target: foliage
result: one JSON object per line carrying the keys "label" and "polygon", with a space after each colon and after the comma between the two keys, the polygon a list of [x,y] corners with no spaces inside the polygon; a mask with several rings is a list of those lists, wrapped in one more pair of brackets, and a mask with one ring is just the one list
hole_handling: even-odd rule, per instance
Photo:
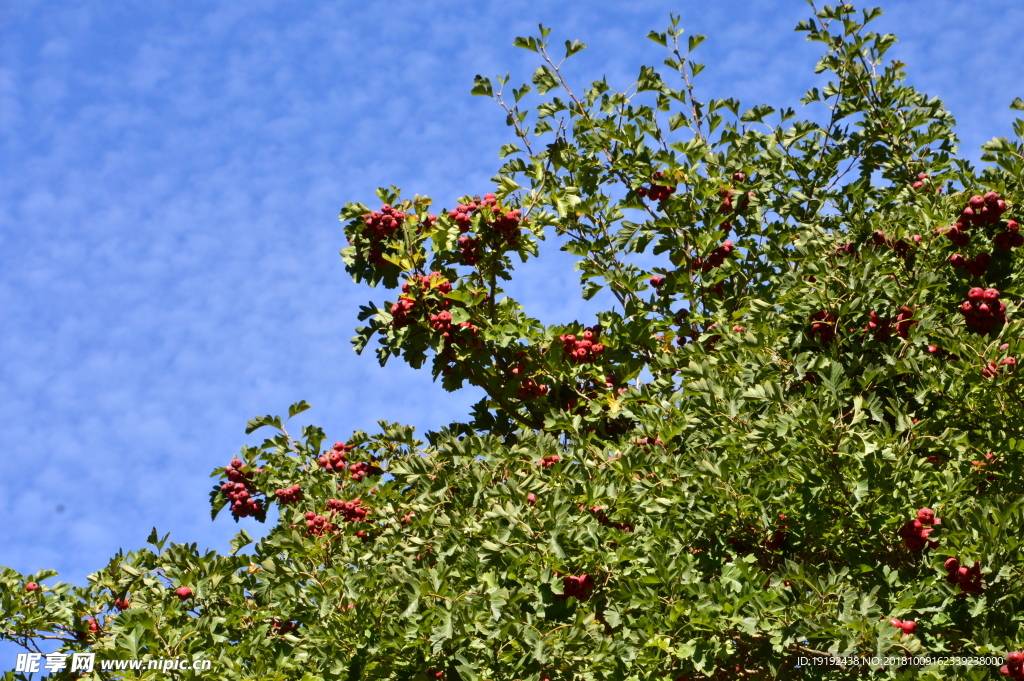
{"label": "foliage", "polygon": [[[278,523],[257,543],[242,530],[230,557],[151,537],[151,548],[117,556],[83,588],[56,585],[26,593],[25,582],[52,577],[2,572],[3,638],[35,647],[43,634],[108,657],[213,655],[218,679],[477,679],[989,678],[992,667],[874,663],[862,658],[1001,656],[1022,646],[1023,435],[1017,309],[1023,269],[1017,253],[1024,158],[1024,120],[1015,124],[1016,137],[988,143],[981,172],[958,156],[952,117],[939,102],[906,85],[902,64],[884,59],[895,38],[865,28],[880,12],[846,5],[818,10],[797,28],[825,51],[815,70],[828,80],[801,99],[809,118],[763,105],[745,111],[732,99],[697,100],[694,80],[704,67],[691,56],[704,36],[684,37],[678,21],[648,37],[668,49],[663,69],[641,66],[636,82],[619,92],[603,80],[572,90],[544,29],[515,43],[538,54],[540,65],[527,85],[478,77],[473,91],[503,106],[517,141],[505,145],[492,192],[432,215],[430,198],[380,189],[381,208],[346,203],[344,263],[355,281],[391,290],[392,301],[364,306],[355,346],[430,369],[449,391],[473,384],[487,393],[468,419],[417,439],[410,428],[388,423],[328,448],[323,431],[309,426],[293,439],[281,417],[258,417],[248,429],[271,428],[275,435],[214,474],[213,509],[263,519],[270,505],[279,505]],[[538,256],[546,238],[577,258],[583,298],[611,301],[594,324],[542,325],[501,289],[518,264]],[[81,629],[86,615],[102,623],[96,633]],[[585,47],[567,40],[566,59]],[[114,599],[131,600],[115,617]]]}

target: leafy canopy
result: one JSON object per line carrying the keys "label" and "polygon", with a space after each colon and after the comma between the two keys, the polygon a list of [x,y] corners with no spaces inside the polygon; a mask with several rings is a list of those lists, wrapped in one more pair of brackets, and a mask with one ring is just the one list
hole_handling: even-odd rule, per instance
{"label": "leafy canopy", "polygon": [[[151,536],[151,548],[118,555],[82,589],[60,584],[26,592],[25,583],[53,577],[2,572],[3,637],[34,649],[47,637],[103,657],[212,655],[218,679],[564,679],[887,678],[989,678],[986,666],[895,666],[852,657],[1000,656],[1022,648],[1022,410],[1017,354],[1024,122],[985,146],[983,171],[958,156],[951,113],[904,82],[903,65],[884,57],[896,38],[869,30],[880,9],[820,8],[796,28],[824,50],[815,70],[828,78],[792,108],[743,107],[734,99],[698,99],[695,80],[704,67],[692,57],[704,36],[685,36],[678,20],[648,37],[668,50],[662,67],[644,67],[623,91],[602,80],[580,89],[569,84],[562,65],[586,46],[568,40],[561,58],[546,27],[514,44],[537,53],[539,65],[528,84],[477,77],[472,93],[495,100],[513,132],[491,191],[432,214],[430,198],[382,188],[379,206],[346,203],[344,264],[355,281],[386,290],[387,301],[363,307],[354,347],[430,369],[449,391],[476,385],[487,394],[467,419],[417,438],[409,427],[389,423],[330,446],[322,429],[310,426],[293,438],[282,417],[257,417],[246,432],[268,427],[274,434],[213,475],[212,510],[262,520],[276,503],[278,522],[257,542],[242,529],[228,557]],[[583,297],[609,303],[592,324],[543,325],[501,289],[548,238],[575,257]]]}

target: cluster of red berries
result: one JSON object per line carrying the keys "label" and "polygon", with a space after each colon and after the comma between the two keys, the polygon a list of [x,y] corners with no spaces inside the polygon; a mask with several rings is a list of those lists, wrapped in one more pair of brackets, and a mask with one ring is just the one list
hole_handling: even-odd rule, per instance
{"label": "cluster of red berries", "polygon": [[392,324],[395,329],[400,329],[412,324],[413,320],[409,317],[415,306],[415,300],[404,295],[399,297],[398,301],[391,306],[390,311],[392,315]]}
{"label": "cluster of red berries", "polygon": [[968,245],[970,238],[969,234],[958,226],[953,226],[949,227],[943,227],[935,229],[935,234],[944,236],[955,245],[960,247],[964,247]]}
{"label": "cluster of red berries", "polygon": [[943,566],[947,573],[946,581],[950,584],[960,585],[961,595],[969,593],[979,594],[984,592],[980,562],[976,561],[971,568],[964,567],[957,558],[950,558],[945,561]]}
{"label": "cluster of red berries", "polygon": [[935,517],[934,511],[929,508],[922,508],[917,513],[917,518],[909,521],[899,530],[899,535],[904,541],[905,546],[912,552],[921,552],[926,546],[932,549],[938,548],[938,541],[928,539],[934,528],[941,524],[941,520]]}
{"label": "cluster of red berries", "polygon": [[[886,246],[890,248],[895,252],[897,256],[909,261],[913,261],[913,253],[911,244],[904,240],[900,239],[894,241],[888,237],[880,230],[876,230],[872,235],[872,241],[875,246]],[[920,243],[922,237],[916,234],[911,237],[911,241],[916,244]]]}
{"label": "cluster of red berries", "polygon": [[534,378],[525,378],[517,390],[517,396],[521,399],[525,400],[538,398],[546,395],[549,391],[549,386],[545,385],[539,385]]}
{"label": "cluster of red berries", "polygon": [[518,209],[514,209],[499,216],[493,221],[488,224],[497,235],[503,239],[507,240],[508,244],[514,248],[518,243],[518,237],[520,233],[521,211]]}
{"label": "cluster of red berries", "polygon": [[695,340],[701,336],[700,332],[691,324],[687,324],[687,320],[689,316],[689,310],[685,309],[680,309],[676,314],[674,318],[674,323],[680,326],[676,340],[677,345],[683,346],[687,343],[687,339]]}
{"label": "cluster of red berries", "polygon": [[[733,194],[733,190],[727,187],[720,187],[719,191],[719,195],[722,201],[718,211],[722,213],[727,213],[733,211],[733,205],[732,200]],[[755,193],[751,190],[743,198],[738,209],[739,212],[746,211],[749,206],[749,202],[751,198],[755,197]],[[732,179],[737,183],[743,182],[746,178],[744,173],[738,172],[733,174]]]}
{"label": "cluster of red berries", "polygon": [[[416,305],[415,297],[416,293],[415,289],[425,291],[436,290],[443,295],[451,292],[452,288],[451,284],[440,272],[432,272],[428,275],[416,275],[409,281],[402,284],[402,293],[397,302],[389,308],[392,315],[392,325],[397,329],[403,328],[413,323],[411,315]],[[445,299],[441,301],[442,308],[448,308],[452,301]]]}
{"label": "cluster of red berries", "polygon": [[121,612],[130,608],[130,601],[126,598],[116,598],[112,606]]}
{"label": "cluster of red berries", "polygon": [[1016,221],[1010,220],[1005,223],[1006,231],[1000,233],[995,236],[993,242],[996,248],[1003,250],[1009,250],[1024,246],[1024,235],[1019,233],[1019,225]]}
{"label": "cluster of red berries", "polygon": [[461,233],[465,233],[471,231],[472,214],[477,211],[479,207],[476,202],[471,202],[467,204],[460,204],[453,210],[448,213],[449,218],[455,221]]}
{"label": "cluster of red berries", "polygon": [[816,337],[823,344],[827,344],[833,341],[836,337],[836,324],[838,317],[833,313],[822,310],[811,315],[809,319],[812,323],[810,329],[809,334],[812,338]]}
{"label": "cluster of red berries", "polygon": [[[891,338],[893,327],[893,320],[879,317],[875,310],[871,310],[869,316],[869,322],[863,329],[873,334],[876,341],[883,342]],[[898,336],[905,339],[909,334],[910,328],[919,323],[912,319],[914,312],[910,308],[903,306],[895,319],[895,328]]]}
{"label": "cluster of red berries", "polygon": [[444,677],[444,673],[445,672],[431,668],[426,671],[426,675],[428,678],[443,679]]}
{"label": "cluster of red berries", "polygon": [[343,501],[335,499],[329,499],[326,504],[331,516],[340,515],[342,520],[346,522],[372,522],[369,518],[371,509],[364,504],[359,498],[351,501]]}
{"label": "cluster of red berries", "polygon": [[[320,536],[332,532],[337,533],[338,529],[337,523],[330,522],[339,516],[338,520],[344,522],[361,522],[368,523],[373,521],[369,518],[371,510],[358,499],[351,501],[342,501],[335,499],[329,499],[326,504],[329,511],[327,517],[308,510],[304,515],[307,527],[307,536]],[[355,532],[356,537],[364,538],[369,535],[364,531]]]}
{"label": "cluster of red berries", "polygon": [[[477,199],[466,204],[460,204],[447,215],[457,223],[460,233],[464,234],[472,230],[472,215],[486,206],[494,218],[485,223],[500,240],[504,240],[512,249],[517,246],[520,233],[520,226],[523,221],[520,209],[505,210],[499,205],[495,194],[487,193],[482,200]],[[481,239],[467,236],[460,236],[457,242],[462,255],[463,262],[468,265],[473,265],[479,262]]]}
{"label": "cluster of red berries", "polygon": [[548,455],[538,460],[538,464],[547,469],[551,468],[554,464],[561,460],[559,455]]}
{"label": "cluster of red berries", "polygon": [[691,263],[691,270],[699,269],[705,273],[710,271],[715,268],[719,267],[724,263],[725,259],[731,255],[735,249],[734,245],[732,241],[726,240],[720,246],[715,249],[705,258],[695,257]]}
{"label": "cluster of red berries", "polygon": [[[676,187],[657,184],[654,180],[646,187],[642,186],[636,190],[637,195],[641,197],[648,197],[652,200],[660,202],[664,202],[676,191]],[[656,181],[663,180],[665,176],[663,171],[657,171],[654,176]]]}
{"label": "cluster of red berries", "polygon": [[469,335],[468,341],[464,334],[459,336],[452,336],[450,330],[446,331],[442,333],[442,338],[449,344],[453,341],[459,345],[465,345],[467,344],[471,347],[478,347],[482,344],[478,339],[480,330],[477,326],[467,321],[459,323],[459,328]]}
{"label": "cluster of red berries", "polygon": [[892,618],[888,621],[895,627],[902,630],[902,635],[903,637],[914,634],[916,630],[916,622],[912,620],[901,621],[897,618]]}
{"label": "cluster of red berries", "polygon": [[364,216],[364,223],[366,227],[363,232],[374,240],[382,240],[395,234],[406,218],[405,213],[395,210],[390,204],[384,204],[379,211],[374,211]]}
{"label": "cluster of red berries", "polygon": [[367,462],[359,462],[355,463],[349,464],[348,468],[351,473],[351,478],[353,482],[358,482],[371,472],[371,465]]}
{"label": "cluster of red berries", "polygon": [[956,226],[961,229],[968,225],[981,226],[996,224],[1009,207],[996,191],[988,191],[984,196],[978,195],[971,196],[966,207],[962,211]]}
{"label": "cluster of red berries", "polygon": [[579,507],[580,511],[590,510],[588,511],[593,514],[599,524],[606,526],[613,527],[619,530],[632,533],[635,529],[630,523],[614,522],[609,519],[602,506],[592,506],[587,509],[582,503]]}
{"label": "cluster of red berries", "polygon": [[657,446],[664,447],[664,442],[659,438],[646,437],[644,438],[632,438],[631,443],[636,445],[643,446],[652,445]]}
{"label": "cluster of red berries", "polygon": [[557,597],[563,600],[573,597],[580,601],[586,601],[590,599],[595,585],[595,580],[593,575],[587,574],[577,576],[569,575],[563,576],[563,594]]}
{"label": "cluster of red berries", "polygon": [[480,258],[480,240],[467,236],[462,236],[458,238],[457,243],[461,253],[463,263],[471,266],[477,264]]}
{"label": "cluster of red berries", "polygon": [[342,471],[347,469],[346,458],[349,451],[355,449],[355,445],[348,445],[342,442],[335,442],[331,451],[320,456],[317,460],[320,467],[329,472]]}
{"label": "cluster of red berries", "polygon": [[998,362],[992,361],[988,362],[987,366],[981,370],[981,375],[985,378],[993,378],[1002,372],[1004,367],[1014,367],[1016,363],[1015,357],[1007,357]]}
{"label": "cluster of red berries", "polygon": [[[502,213],[494,193],[487,193],[481,201],[478,197],[466,204],[459,204],[447,214],[457,225],[461,233],[466,233],[472,230],[472,215],[486,206],[502,218],[509,217],[508,223],[514,218],[518,229],[519,210],[511,211],[507,214]],[[511,233],[506,225],[502,227],[507,236]]]}
{"label": "cluster of red berries", "polygon": [[328,518],[311,511],[305,512],[305,517],[307,528],[307,536],[321,536],[325,534],[336,530],[336,525],[330,522]]}
{"label": "cluster of red berries", "polygon": [[251,481],[252,472],[243,472],[244,462],[235,457],[225,469],[228,482],[223,483],[220,488],[231,503],[231,512],[237,518],[249,517],[262,511],[263,507],[262,502],[254,498],[258,491]]}
{"label": "cluster of red berries", "polygon": [[303,498],[302,490],[300,486],[296,484],[286,488],[280,488],[275,490],[275,495],[280,505],[289,505],[295,503]]}
{"label": "cluster of red berries", "polygon": [[[979,472],[990,464],[998,463],[998,460],[992,452],[985,453],[985,461],[972,461],[972,467]],[[995,479],[995,475],[989,473],[986,477],[986,482],[993,482]]]}
{"label": "cluster of red berries", "polygon": [[1006,654],[1005,657],[1007,664],[1000,667],[1000,673],[1005,676],[1009,676],[1015,679],[1024,679],[1024,652],[1014,651]]}
{"label": "cluster of red berries", "polygon": [[986,272],[988,267],[991,263],[991,254],[983,252],[978,254],[973,258],[966,258],[960,254],[955,254],[949,257],[949,262],[954,269],[966,269],[973,277],[982,277]]}
{"label": "cluster of red berries", "polygon": [[[770,551],[775,551],[781,549],[785,543],[788,535],[788,526],[786,525],[777,523],[776,529],[773,530],[771,538],[763,542],[763,546]],[[783,521],[787,518],[785,514],[780,513],[778,516],[779,521]]]}
{"label": "cluster of red berries", "polygon": [[596,361],[599,356],[603,354],[605,347],[598,342],[601,330],[600,325],[586,328],[580,339],[572,334],[560,335],[559,339],[563,344],[563,350],[566,357],[579,363]]}
{"label": "cluster of red berries", "polygon": [[267,632],[267,635],[275,634],[280,635],[291,633],[298,628],[299,624],[298,622],[293,620],[289,621],[282,621],[278,618],[275,617],[271,622],[271,630]]}
{"label": "cluster of red berries", "polygon": [[432,289],[436,290],[442,294],[447,294],[451,292],[452,286],[442,273],[433,270],[429,275],[414,275],[411,280],[404,283],[401,288],[402,292],[407,294],[418,288],[425,291]]}
{"label": "cluster of red berries", "polygon": [[964,316],[967,327],[983,335],[987,334],[997,326],[1007,322],[1005,314],[1006,307],[1005,303],[999,301],[1000,292],[995,288],[983,289],[975,286],[968,291],[968,300],[963,302],[960,307],[960,313]]}
{"label": "cluster of red berries", "polygon": [[431,314],[429,317],[429,322],[432,330],[445,332],[450,331],[451,327],[452,316],[450,312],[446,310],[443,310],[435,314]]}
{"label": "cluster of red berries", "polygon": [[[374,211],[364,216],[364,228],[363,233],[370,239],[370,246],[367,256],[367,261],[371,264],[378,266],[383,266],[387,263],[383,258],[383,250],[381,245],[384,240],[394,235],[405,221],[407,216],[404,212],[398,211],[388,204],[384,204],[379,211]],[[432,215],[427,219],[432,221],[437,218]]]}
{"label": "cluster of red berries", "polygon": [[[929,191],[929,188],[925,186],[925,182],[929,177],[927,173],[921,172],[923,173],[918,174],[917,179],[912,185],[913,189],[918,190]],[[935,190],[940,193],[941,187],[936,187]]]}

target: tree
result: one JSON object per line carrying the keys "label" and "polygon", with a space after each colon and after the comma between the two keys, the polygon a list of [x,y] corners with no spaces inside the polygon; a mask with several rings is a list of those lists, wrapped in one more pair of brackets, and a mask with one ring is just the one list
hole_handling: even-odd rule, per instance
{"label": "tree", "polygon": [[[516,141],[503,146],[493,190],[431,215],[431,199],[382,188],[380,208],[346,203],[344,263],[355,281],[386,289],[391,300],[363,307],[354,347],[430,369],[449,391],[473,384],[487,393],[468,419],[416,438],[411,428],[389,423],[332,445],[316,426],[291,436],[282,417],[256,417],[246,431],[268,428],[274,434],[214,473],[213,511],[265,520],[268,506],[278,504],[281,519],[259,542],[241,530],[228,557],[151,536],[149,548],[117,556],[83,588],[34,585],[54,575],[2,572],[3,638],[33,647],[46,635],[107,658],[213,656],[218,679],[476,679],[989,678],[994,657],[1014,679],[1021,673],[1022,489],[1021,379],[1014,370],[1021,324],[1017,319],[1024,121],[1015,123],[1016,139],[988,143],[981,172],[958,156],[952,116],[936,101],[906,85],[901,63],[884,61],[895,38],[865,28],[880,12],[844,5],[818,10],[797,28],[825,48],[817,69],[831,79],[801,99],[812,118],[800,121],[795,110],[695,98],[697,34],[684,39],[678,21],[648,37],[667,48],[666,71],[644,66],[632,86],[619,92],[603,80],[577,90],[566,81],[545,29],[515,43],[539,55],[531,83],[507,90],[510,80],[478,77],[472,93],[493,98],[505,111]],[[578,258],[583,297],[613,300],[593,325],[542,326],[500,288],[547,237]],[[976,658],[983,665],[924,666],[903,656]],[[585,46],[566,41],[566,59]]]}

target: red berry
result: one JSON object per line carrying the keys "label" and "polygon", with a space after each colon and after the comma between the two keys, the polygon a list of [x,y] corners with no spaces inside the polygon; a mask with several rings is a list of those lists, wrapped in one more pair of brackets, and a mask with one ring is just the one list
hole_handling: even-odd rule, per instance
{"label": "red berry", "polygon": [[913,634],[916,629],[916,622],[909,620],[903,622],[901,627],[906,634]]}
{"label": "red berry", "polygon": [[175,592],[178,597],[181,601],[185,601],[192,597],[193,593],[191,589],[187,587],[183,586],[178,588]]}
{"label": "red berry", "polygon": [[25,585],[26,591],[33,592],[39,590],[39,585],[35,582],[30,582]]}
{"label": "red berry", "polygon": [[237,469],[244,467],[244,462],[237,458],[233,458],[230,463],[230,467]]}
{"label": "red berry", "polygon": [[1024,653],[1016,651],[1006,653],[1005,659],[1009,664],[1014,665],[1024,664]]}

